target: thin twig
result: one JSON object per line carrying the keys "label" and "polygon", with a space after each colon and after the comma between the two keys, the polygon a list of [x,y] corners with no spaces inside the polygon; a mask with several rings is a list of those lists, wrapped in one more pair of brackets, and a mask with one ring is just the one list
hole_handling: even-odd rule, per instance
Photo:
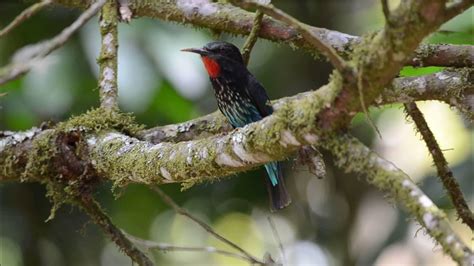
{"label": "thin twig", "polygon": [[244,260],[253,263],[253,261],[246,256],[241,254],[228,251],[216,248],[211,246],[201,247],[181,246],[177,246],[166,243],[160,243],[152,241],[139,238],[131,235],[127,233],[122,230],[122,233],[127,236],[127,238],[138,246],[145,248],[149,250],[168,251],[180,251],[197,252],[201,252],[219,254],[226,256]]}
{"label": "thin twig", "polygon": [[452,202],[456,209],[459,216],[464,223],[474,230],[474,215],[469,209],[459,185],[454,177],[452,172],[439,146],[422,113],[414,102],[404,104],[406,111],[415,123],[416,127],[421,134],[427,146],[429,151],[433,158],[439,176],[450,197]]}
{"label": "thin twig", "polygon": [[242,49],[242,56],[245,64],[248,65],[248,64],[250,57],[251,52],[258,38],[258,34],[261,28],[263,16],[264,16],[263,12],[259,9],[258,9],[255,14],[254,23],[251,31]]}
{"label": "thin twig", "polygon": [[357,86],[359,94],[359,98],[362,109],[370,126],[371,126],[381,139],[382,137],[382,136],[379,130],[370,116],[364,99],[363,86],[363,68],[361,67],[358,74],[357,81]]}
{"label": "thin twig", "polygon": [[45,7],[46,7],[52,3],[52,0],[45,0],[38,3],[36,3],[32,5],[23,11],[8,25],[3,29],[0,32],[0,38],[7,34],[16,27],[29,18]]}
{"label": "thin twig", "polygon": [[381,0],[382,8],[383,12],[386,22],[387,25],[391,26],[392,23],[390,17],[390,12],[388,0]]}
{"label": "thin twig", "polygon": [[256,8],[262,10],[263,13],[276,19],[282,21],[295,28],[299,31],[304,39],[309,43],[320,51],[324,55],[328,58],[331,63],[339,72],[345,76],[350,75],[349,77],[352,77],[353,73],[352,69],[337,53],[334,48],[327,44],[322,40],[313,32],[311,31],[309,27],[298,20],[279,9],[275,7],[271,4],[261,4],[256,2],[243,0],[231,0],[234,4],[246,9],[251,8]]}
{"label": "thin twig", "polygon": [[76,196],[76,199],[79,205],[89,216],[94,223],[101,227],[104,232],[109,236],[111,240],[115,242],[120,249],[125,253],[135,262],[139,265],[144,266],[154,266],[153,262],[128,239],[122,232],[122,231],[115,226],[110,219],[104,212],[96,201],[90,196]]}
{"label": "thin twig", "polygon": [[100,54],[98,58],[99,70],[99,90],[101,107],[102,107],[108,110],[118,110],[118,95],[117,80],[118,72],[117,74],[118,48],[118,5],[117,1],[107,1],[107,3],[103,6],[99,22],[101,36],[102,38]]}
{"label": "thin twig", "polygon": [[12,63],[9,65],[0,69],[0,85],[17,78],[26,73],[41,59],[66,43],[72,35],[99,11],[101,7],[105,4],[106,0],[98,0],[79,16],[71,25],[64,29],[55,37],[49,40],[40,42],[32,46],[28,46],[26,50],[30,51],[34,50],[34,52],[25,57],[19,62]]}
{"label": "thin twig", "polygon": [[267,216],[267,219],[271,228],[276,241],[277,241],[281,254],[282,260],[282,264],[285,265],[286,265],[286,258],[285,254],[284,247],[279,234],[276,228],[275,224],[270,216]]}
{"label": "thin twig", "polygon": [[171,207],[178,213],[189,218],[189,219],[193,221],[197,224],[216,238],[226,244],[235,249],[241,253],[251,261],[252,263],[257,264],[264,265],[265,263],[261,261],[249,253],[233,242],[229,240],[223,236],[214,231],[211,227],[204,222],[194,216],[178,205],[165,193],[157,186],[151,186],[151,189],[157,193],[161,197],[165,203]]}

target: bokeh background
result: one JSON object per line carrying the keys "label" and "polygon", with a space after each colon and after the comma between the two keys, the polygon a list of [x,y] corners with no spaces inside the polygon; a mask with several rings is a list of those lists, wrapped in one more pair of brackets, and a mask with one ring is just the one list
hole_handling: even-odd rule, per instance
{"label": "bokeh background", "polygon": [[[292,159],[286,160],[284,169],[293,204],[282,212],[270,213],[263,181],[264,171],[259,169],[211,184],[201,184],[181,193],[179,184],[162,186],[178,203],[256,256],[261,257],[267,252],[281,260],[278,243],[266,217],[271,217],[281,239],[288,265],[446,265],[454,264],[424,232],[416,221],[398,208],[391,198],[366,184],[364,177],[345,174],[331,164],[331,158],[325,154],[328,175],[320,181]],[[178,49],[200,46],[216,38],[211,31],[142,18],[120,26],[119,71],[120,105],[124,111],[133,112],[139,122],[149,127],[185,121],[214,111],[216,106],[210,84],[197,56],[181,53]],[[62,207],[53,221],[45,222],[52,205],[45,196],[45,188],[38,184],[1,183],[0,188],[0,265],[5,266],[38,265],[131,265],[130,259],[124,256],[78,209],[68,206]],[[0,98],[0,130],[25,130],[44,121],[60,121],[98,106],[97,76],[98,70],[96,63],[100,42],[97,17],[81,29],[66,45],[38,63],[32,71],[22,78],[0,87],[7,95]],[[438,206],[448,213],[454,229],[472,248],[474,234],[457,220],[455,212],[438,179],[424,144],[405,117],[400,104],[371,109],[371,114],[384,138],[377,138],[362,114],[353,119],[352,133],[409,174]],[[164,204],[147,186],[131,185],[121,191],[116,200],[109,184],[103,184],[96,195],[115,223],[129,233],[142,238],[176,245],[225,247],[189,220],[178,215]],[[270,98],[274,99],[316,89],[327,82],[331,68],[326,62],[313,60],[309,55],[286,46],[259,40],[252,54],[249,68],[267,89]],[[379,29],[384,21],[378,0],[297,1],[275,0],[274,4],[307,23],[356,35]],[[420,106],[437,138],[472,208],[473,204],[473,128],[456,111],[439,102],[422,102]],[[75,20],[80,11],[53,7],[41,12],[0,40],[0,65],[6,65],[14,51],[24,46],[53,36]],[[245,262],[217,255],[187,252],[153,252],[158,265],[241,265]],[[443,26],[442,31],[428,38],[427,42],[438,43],[473,44],[473,8]],[[0,5],[0,26],[3,27],[28,5],[17,1],[1,0]],[[417,75],[438,71],[439,68],[405,68],[401,75]],[[242,46],[244,39],[224,34],[220,38]],[[390,1],[394,7],[398,1]]]}

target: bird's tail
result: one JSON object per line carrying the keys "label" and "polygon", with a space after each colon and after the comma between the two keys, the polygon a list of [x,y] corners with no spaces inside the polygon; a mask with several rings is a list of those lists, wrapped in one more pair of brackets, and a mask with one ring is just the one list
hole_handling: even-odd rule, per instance
{"label": "bird's tail", "polygon": [[272,162],[265,165],[265,169],[266,169],[268,176],[266,179],[267,190],[268,190],[270,201],[270,206],[272,211],[282,209],[287,206],[291,203],[291,199],[289,195],[285,186],[284,179],[282,173],[281,164],[277,162]]}

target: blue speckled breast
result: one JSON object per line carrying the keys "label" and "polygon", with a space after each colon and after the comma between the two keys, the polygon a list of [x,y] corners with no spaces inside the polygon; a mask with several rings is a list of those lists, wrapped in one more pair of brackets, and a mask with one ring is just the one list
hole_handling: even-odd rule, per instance
{"label": "blue speckled breast", "polygon": [[217,101],[218,107],[221,111],[227,118],[231,124],[235,127],[242,127],[248,124],[262,119],[261,115],[257,109],[253,104],[248,96],[244,93],[231,88],[227,82],[220,80],[216,79],[212,81],[218,86],[214,86],[214,90]]}

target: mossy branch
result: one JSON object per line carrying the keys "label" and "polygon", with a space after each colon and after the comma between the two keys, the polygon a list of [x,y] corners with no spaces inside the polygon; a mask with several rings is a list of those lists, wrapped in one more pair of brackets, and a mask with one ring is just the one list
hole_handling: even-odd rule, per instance
{"label": "mossy branch", "polygon": [[[356,45],[352,54],[352,64],[357,66],[357,73],[364,73],[363,88],[364,102],[370,106],[381,94],[383,90],[398,74],[401,69],[412,57],[413,52],[418,47],[425,37],[434,31],[449,18],[445,13],[446,0],[437,0],[435,1],[405,1],[400,3],[397,9],[393,11],[391,16],[395,22],[391,27],[386,27],[377,33],[364,36],[362,41]],[[317,118],[321,127],[326,130],[343,128],[348,124],[355,114],[363,109],[359,101],[355,101],[360,93],[351,83],[344,84],[335,102],[324,110]]]}
{"label": "mossy branch", "polygon": [[82,210],[88,214],[91,220],[103,230],[107,235],[120,249],[123,252],[139,265],[142,266],[153,266],[154,264],[148,257],[133,244],[131,240],[127,238],[121,230],[115,226],[96,201],[89,195],[77,195],[75,198],[76,203],[80,206]]}
{"label": "mossy branch", "polygon": [[[249,35],[254,23],[254,13],[243,10],[230,4],[195,1],[158,0],[154,1],[129,0],[129,5],[135,17],[147,17],[199,27],[204,27],[219,32],[225,32],[240,35]],[[282,44],[284,44],[309,51],[314,55],[318,51],[294,28],[269,17],[267,17],[262,20],[261,30],[259,32],[259,37]],[[462,53],[466,56],[459,57],[457,51],[459,46],[455,45],[446,45],[450,47],[450,52],[439,60],[431,60],[431,58],[436,58],[438,53],[438,45],[425,44],[417,54],[422,57],[407,62],[408,65],[416,64],[413,62],[428,62],[433,61],[437,66],[458,67],[469,67],[474,65],[473,53],[468,54]],[[340,56],[347,58],[351,52],[358,43],[363,42],[363,38],[331,30],[306,25],[308,29],[316,35],[323,41],[331,46]],[[55,0],[55,3],[74,8],[80,8],[85,9],[91,2],[91,0],[87,1],[67,0]],[[464,9],[458,8],[456,14],[458,14]]]}
{"label": "mossy branch", "polygon": [[[468,98],[474,97],[474,69],[468,68],[463,69],[448,69],[432,74],[424,75],[416,77],[408,77],[396,78],[392,82],[375,101],[374,105],[378,106],[397,103],[405,103],[413,101],[438,100],[449,104],[457,108],[462,112],[472,121],[474,119],[472,107],[466,102]],[[163,142],[177,142],[203,138],[233,130],[232,126],[228,123],[225,117],[219,111],[182,123],[155,127],[137,133],[137,138],[143,140],[156,144]],[[284,99],[273,101],[277,104]],[[298,97],[304,97],[305,93],[301,93]]]}
{"label": "mossy branch", "polygon": [[329,136],[321,141],[323,147],[333,155],[337,166],[342,168],[346,171],[365,177],[368,182],[383,191],[387,192],[389,196],[416,218],[430,236],[440,244],[446,254],[448,254],[460,265],[470,265],[474,259],[473,251],[458,237],[451,227],[445,213],[436,206],[418,187],[412,180],[412,179],[390,162],[380,157],[359,141],[353,137],[347,136]]}
{"label": "mossy branch", "polygon": [[439,176],[461,220],[473,230],[474,230],[474,215],[470,210],[458,183],[454,177],[453,173],[449,167],[442,151],[424,117],[422,113],[414,102],[404,104],[407,113],[412,119],[416,126],[417,131],[421,134],[433,159]]}

